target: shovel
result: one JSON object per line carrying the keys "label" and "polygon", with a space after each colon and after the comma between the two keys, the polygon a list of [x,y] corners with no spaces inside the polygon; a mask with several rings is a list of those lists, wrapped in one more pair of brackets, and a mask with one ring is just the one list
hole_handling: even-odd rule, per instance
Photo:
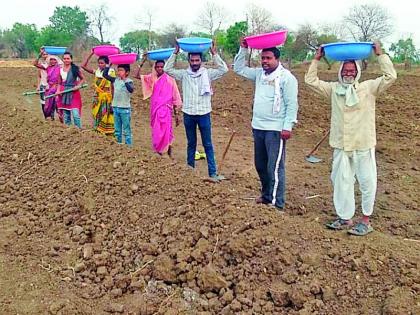
{"label": "shovel", "polygon": [[322,161],[322,159],[317,157],[313,155],[328,136],[330,132],[330,130],[328,130],[310,152],[305,156],[305,160],[311,163],[318,163]]}
{"label": "shovel", "polygon": [[[61,91],[51,95],[46,96],[45,99],[49,99],[50,98],[55,97],[62,94],[72,92],[78,90],[79,88],[74,87],[74,88],[69,89]],[[89,85],[87,84],[83,84],[80,88],[80,89],[84,88],[85,88]]]}
{"label": "shovel", "polygon": [[[229,149],[236,132],[237,131],[233,130],[229,140],[227,144],[223,153],[221,161],[218,168],[218,173],[220,174],[224,164],[225,158]],[[219,180],[207,179],[204,180],[215,183],[216,183],[223,180],[227,180],[227,178],[225,176],[221,175],[219,175]]]}
{"label": "shovel", "polygon": [[40,91],[28,91],[21,94],[24,96],[28,96],[32,95],[39,94],[42,92]]}
{"label": "shovel", "polygon": [[33,104],[33,102],[30,98],[29,96],[35,95],[39,95],[42,91],[26,91],[28,92],[23,92],[22,95],[25,96],[24,98],[27,103],[32,104]]}
{"label": "shovel", "polygon": [[[226,156],[231,144],[236,133],[235,129],[234,131],[233,129],[232,133],[223,153],[221,161],[218,168],[219,173],[221,173],[224,164],[225,158]],[[225,180],[226,178],[222,175],[219,176],[224,177],[220,180]]]}

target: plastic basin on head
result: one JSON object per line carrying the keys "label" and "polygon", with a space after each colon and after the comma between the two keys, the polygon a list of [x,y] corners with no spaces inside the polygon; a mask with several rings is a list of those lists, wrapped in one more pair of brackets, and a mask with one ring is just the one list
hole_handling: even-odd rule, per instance
{"label": "plastic basin on head", "polygon": [[48,53],[48,54],[55,55],[63,55],[67,48],[66,47],[48,46],[43,46],[44,51]]}
{"label": "plastic basin on head", "polygon": [[150,51],[147,53],[150,60],[165,60],[169,58],[172,54],[175,49],[176,48],[168,48],[164,49],[161,49]]}
{"label": "plastic basin on head", "polygon": [[118,54],[120,53],[120,49],[117,47],[113,45],[99,45],[101,46],[96,46],[92,48],[93,53],[97,56],[99,57],[102,56],[107,56],[111,55]]}
{"label": "plastic basin on head", "polygon": [[248,47],[256,49],[262,49],[274,47],[284,44],[287,38],[287,35],[288,31],[286,30],[280,30],[282,31],[277,31],[269,33],[262,34],[249,36],[245,37],[245,39],[248,45]]}
{"label": "plastic basin on head", "polygon": [[137,58],[137,53],[124,53],[122,54],[116,54],[110,55],[108,56],[111,64],[131,64],[136,62]]}
{"label": "plastic basin on head", "polygon": [[326,57],[337,61],[356,60],[361,60],[369,58],[372,52],[373,48],[373,42],[336,42],[338,43],[333,43],[322,45]]}
{"label": "plastic basin on head", "polygon": [[206,38],[194,37],[190,37],[192,38],[182,38],[177,40],[179,47],[184,51],[191,53],[202,53],[206,51],[211,47],[212,43],[212,39]]}

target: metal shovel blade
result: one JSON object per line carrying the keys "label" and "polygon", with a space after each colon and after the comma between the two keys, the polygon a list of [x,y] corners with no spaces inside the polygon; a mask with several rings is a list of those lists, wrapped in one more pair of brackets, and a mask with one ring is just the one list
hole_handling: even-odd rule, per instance
{"label": "metal shovel blade", "polygon": [[322,160],[322,159],[312,155],[308,155],[310,156],[306,156],[305,159],[307,161],[311,163],[318,163],[324,160]]}

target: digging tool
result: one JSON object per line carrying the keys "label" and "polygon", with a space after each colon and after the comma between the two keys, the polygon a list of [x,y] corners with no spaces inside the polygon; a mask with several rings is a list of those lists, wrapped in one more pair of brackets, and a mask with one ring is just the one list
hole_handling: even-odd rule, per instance
{"label": "digging tool", "polygon": [[322,161],[322,159],[317,157],[313,155],[328,136],[330,132],[330,130],[328,130],[310,152],[305,156],[305,160],[311,163],[318,163]]}
{"label": "digging tool", "polygon": [[[222,170],[224,165],[225,158],[227,154],[234,137],[237,131],[233,130],[228,142],[223,153],[221,161],[219,165],[218,171],[220,174]],[[225,179],[223,175],[222,178],[223,176],[222,180]]]}
{"label": "digging tool", "polygon": [[76,87],[69,89],[61,91],[51,95],[46,96],[45,99],[49,99],[50,98],[55,97],[62,94],[71,92],[75,91],[79,89],[85,88],[89,85],[87,84],[83,84],[80,88],[76,88]]}
{"label": "digging tool", "polygon": [[40,95],[38,94],[42,93],[46,91],[28,91],[21,94],[26,97],[24,97],[24,98],[27,103],[32,104],[33,104],[33,102],[30,98],[29,96],[36,95]]}
{"label": "digging tool", "polygon": [[28,91],[21,94],[24,96],[28,96],[32,95],[39,94],[42,92],[40,91]]}

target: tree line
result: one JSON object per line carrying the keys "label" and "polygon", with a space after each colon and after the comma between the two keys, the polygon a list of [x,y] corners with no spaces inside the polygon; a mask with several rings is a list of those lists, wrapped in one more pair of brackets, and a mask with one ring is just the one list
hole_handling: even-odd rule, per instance
{"label": "tree line", "polygon": [[[279,30],[288,26],[276,24],[271,12],[264,8],[251,4],[245,8],[243,21],[232,21],[227,10],[223,7],[212,2],[207,2],[201,8],[196,20],[193,24],[196,29],[192,31],[182,24],[172,22],[163,29],[157,30],[155,26],[158,20],[157,11],[147,7],[143,8],[142,13],[137,19],[138,29],[124,34],[119,40],[119,46],[126,52],[136,52],[140,54],[149,50],[174,46],[176,38],[195,36],[213,38],[216,42],[221,54],[228,58],[232,58],[239,49],[239,39],[244,36]],[[110,15],[106,5],[102,4],[85,12],[77,6],[62,6],[56,7],[48,25],[40,29],[33,24],[16,23],[9,29],[0,30],[0,57],[9,57],[26,58],[31,57],[38,52],[40,46],[47,45],[68,47],[73,51],[82,52],[95,45],[108,43],[114,21]],[[337,23],[321,25],[303,24],[289,32],[285,45],[281,48],[282,58],[289,63],[306,61],[311,58],[319,45],[338,41],[349,40],[363,41],[384,40],[393,33],[393,19],[386,9],[376,4],[363,4],[351,7],[348,13]],[[392,43],[389,49],[395,63],[405,63],[407,69],[420,62],[420,51],[415,47],[412,37],[406,37]]]}

